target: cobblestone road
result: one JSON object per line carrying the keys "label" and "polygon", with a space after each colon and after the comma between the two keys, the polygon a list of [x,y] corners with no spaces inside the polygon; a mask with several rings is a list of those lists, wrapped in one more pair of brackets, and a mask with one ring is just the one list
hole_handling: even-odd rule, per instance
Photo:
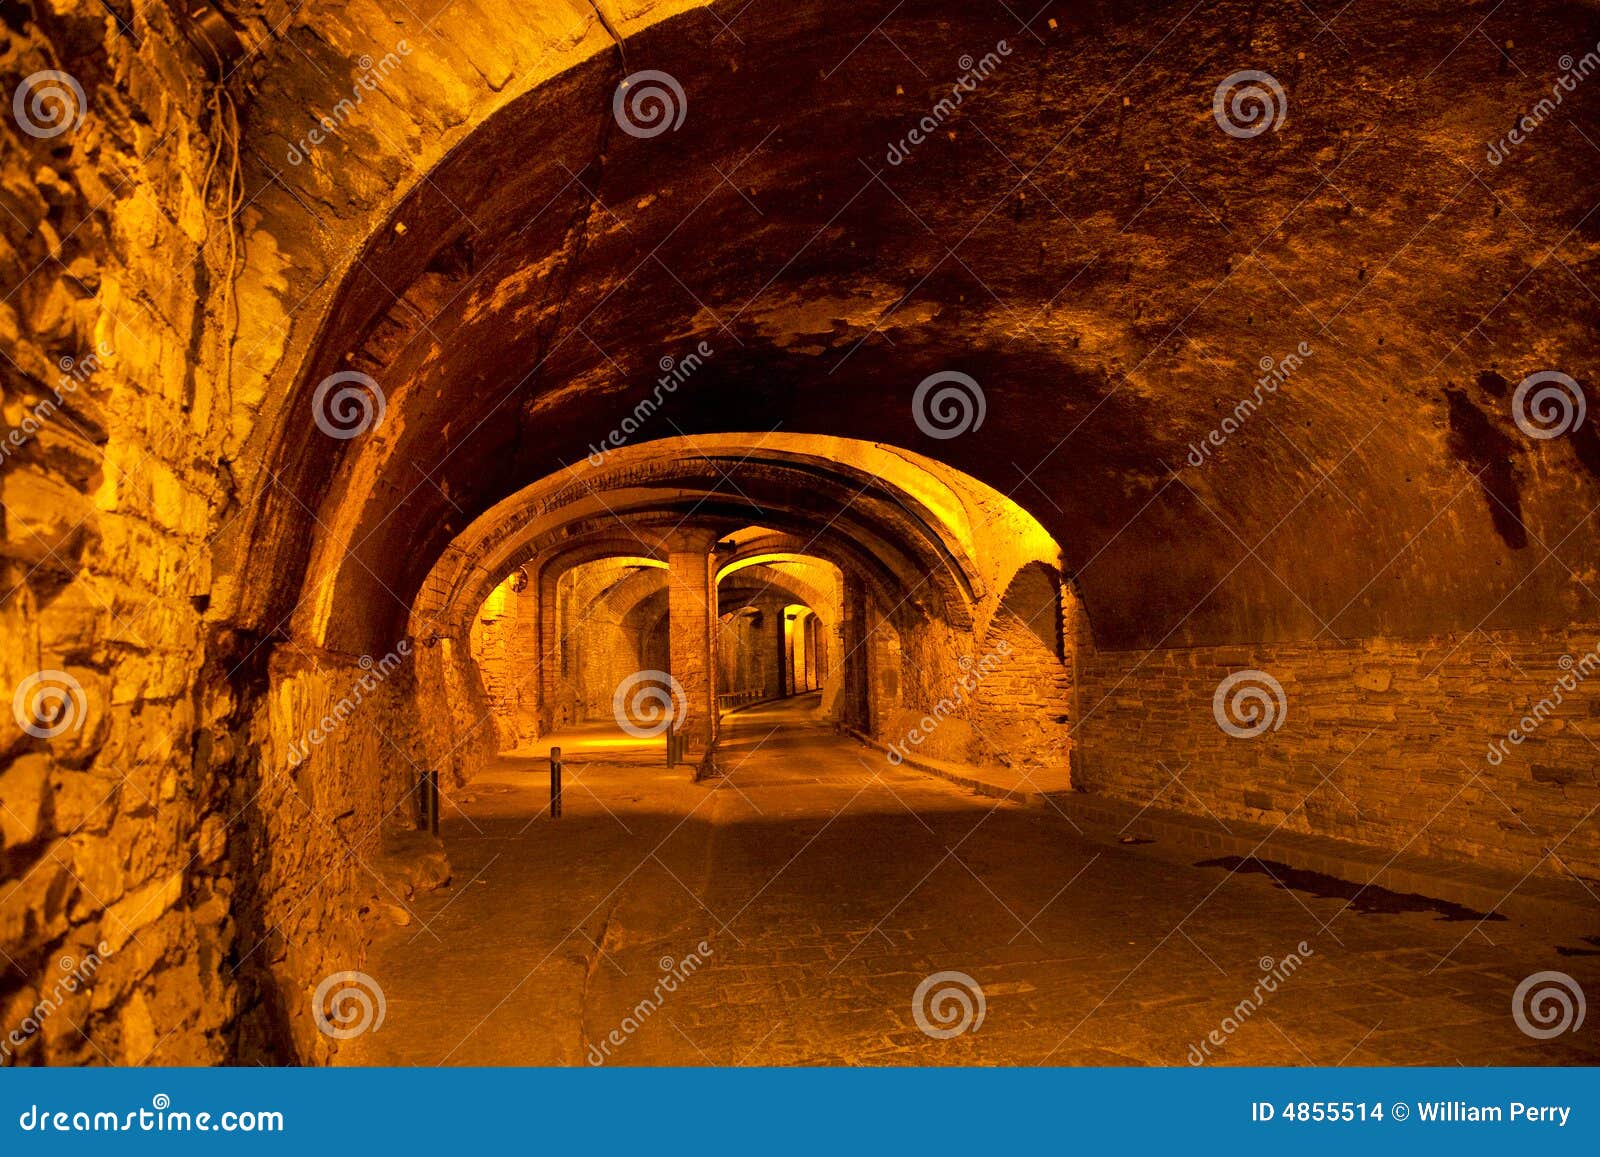
{"label": "cobblestone road", "polygon": [[[542,770],[509,765],[475,785],[444,833],[456,874],[452,888],[418,899],[419,922],[386,937],[368,967],[389,998],[386,1024],[340,1054],[346,1064],[1155,1064],[1566,1064],[1600,1062],[1600,1016],[1551,1041],[1527,1036],[1512,1016],[1512,992],[1531,973],[1560,969],[1600,993],[1600,954],[1592,943],[1561,939],[1515,922],[1448,919],[1435,910],[1360,912],[1343,899],[1279,887],[1268,873],[1197,864],[1182,852],[1093,841],[1047,813],[978,797],[940,780],[889,766],[880,754],[815,726],[800,700],[731,716],[723,749],[728,775],[713,785],[689,785],[680,772],[641,764],[568,765],[565,819],[545,819]],[[982,990],[982,1021],[955,1036],[932,1037],[919,1027],[912,1003],[920,982],[935,972],[963,972]],[[936,984],[924,1021],[937,1030],[977,1019],[975,995]]]}

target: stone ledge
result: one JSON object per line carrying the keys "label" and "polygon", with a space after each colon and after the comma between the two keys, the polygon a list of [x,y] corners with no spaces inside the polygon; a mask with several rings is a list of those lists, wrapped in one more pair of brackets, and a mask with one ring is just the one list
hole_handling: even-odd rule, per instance
{"label": "stone ledge", "polygon": [[1600,900],[1576,879],[1520,875],[1509,871],[1406,854],[1396,855],[1375,847],[1231,819],[1223,831],[1217,821],[1154,807],[1142,809],[1129,802],[1071,792],[1047,793],[1038,800],[1069,819],[1118,837],[1132,835],[1222,855],[1251,856],[1354,883],[1449,902],[1482,913],[1495,913],[1553,929],[1593,934],[1600,929]]}
{"label": "stone ledge", "polygon": [[[903,765],[947,780],[985,797],[1004,799],[1051,812],[1080,826],[1087,837],[1110,843],[1129,835],[1223,856],[1253,857],[1350,882],[1452,903],[1482,913],[1495,913],[1558,931],[1595,935],[1600,929],[1600,899],[1576,878],[1526,877],[1506,870],[1403,854],[1397,856],[1368,845],[1231,820],[1224,831],[1216,820],[1074,791],[1041,791],[1002,784],[998,779],[1019,777],[917,756],[904,759]],[[846,733],[875,749],[887,751],[882,744],[848,727]]]}

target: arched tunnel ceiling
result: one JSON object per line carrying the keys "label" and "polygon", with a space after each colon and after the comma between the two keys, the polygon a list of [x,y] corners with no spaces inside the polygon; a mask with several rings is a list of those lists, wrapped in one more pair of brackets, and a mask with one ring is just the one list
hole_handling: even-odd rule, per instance
{"label": "arched tunnel ceiling", "polygon": [[[1013,502],[921,455],[870,444],[769,431],[766,435],[714,435],[654,441],[618,449],[598,467],[584,461],[518,491],[483,514],[451,543],[426,582],[427,593],[412,609],[409,632],[425,636],[455,633],[510,570],[525,565],[545,583],[572,566],[602,558],[638,555],[664,560],[678,531],[687,526],[734,538],[718,566],[770,549],[827,559],[878,594],[890,616],[931,614],[953,624],[969,625],[972,603],[985,592],[984,546],[1007,539],[990,564],[1016,563],[1011,554],[1056,565],[1059,548]],[[306,633],[333,644],[361,649],[381,642],[389,607],[383,601],[353,617],[351,590],[360,588],[360,566],[330,569],[331,579],[308,605]],[[991,522],[982,546],[975,537],[974,517]]]}
{"label": "arched tunnel ceiling", "polygon": [[[767,429],[857,437],[920,450],[1015,496],[1061,543],[1102,643],[1121,645],[1393,633],[1566,622],[1594,610],[1586,584],[1600,565],[1588,520],[1600,477],[1600,444],[1590,423],[1566,438],[1529,439],[1512,423],[1510,388],[1537,369],[1596,381],[1600,151],[1571,147],[1572,125],[1555,123],[1498,167],[1483,160],[1563,52],[1590,49],[1600,23],[1591,4],[1541,3],[1516,12],[1519,44],[1534,32],[1543,51],[1508,69],[1496,10],[1485,4],[1350,5],[1331,32],[1308,6],[1051,3],[1024,28],[1004,4],[830,4],[756,1],[675,16],[627,38],[627,68],[669,71],[687,95],[679,130],[641,140],[619,131],[611,100],[623,67],[614,53],[592,58],[513,102],[458,146],[375,233],[340,289],[265,456],[284,483],[262,507],[294,557],[252,560],[265,576],[298,574],[318,520],[358,542],[351,597],[409,599],[448,540],[501,497],[590,453],[657,387],[660,359],[710,350],[634,438]],[[306,419],[314,386],[335,366],[371,373],[389,398],[385,425],[345,444],[322,440]],[[1210,104],[1220,78],[1255,66],[1281,78],[1289,112],[1278,129],[1244,140],[1220,131]],[[971,374],[986,395],[983,425],[948,440],[924,434],[910,412],[916,384],[939,370]],[[1010,53],[902,164],[886,155],[963,73],[958,62],[1004,41]],[[1263,358],[1281,361],[1304,344],[1311,351],[1289,381],[1198,467],[1186,459],[1255,387]],[[1594,124],[1598,89],[1571,93],[1564,117]]]}

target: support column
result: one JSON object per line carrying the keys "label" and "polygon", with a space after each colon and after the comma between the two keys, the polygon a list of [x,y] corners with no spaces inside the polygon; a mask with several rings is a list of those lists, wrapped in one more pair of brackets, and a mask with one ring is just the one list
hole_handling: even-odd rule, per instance
{"label": "support column", "polygon": [[841,627],[843,694],[842,714],[848,724],[868,734],[872,732],[869,679],[870,675],[869,650],[866,635],[866,593],[859,581],[846,574],[843,584],[842,616]]}
{"label": "support column", "polygon": [[787,651],[785,637],[785,613],[781,600],[770,609],[769,617],[772,623],[775,642],[776,667],[777,677],[776,693],[779,698],[788,696],[790,689],[787,667]]}
{"label": "support column", "polygon": [[537,583],[530,576],[522,591],[513,593],[515,616],[513,635],[507,650],[514,692],[514,726],[518,746],[529,746],[544,734],[540,729],[540,606]]}
{"label": "support column", "polygon": [[556,690],[558,683],[561,639],[557,615],[557,588],[558,576],[542,569],[535,583],[537,591],[537,716],[539,735],[548,735],[554,728]]}
{"label": "support column", "polygon": [[670,673],[684,692],[685,710],[680,726],[687,736],[690,750],[704,752],[717,737],[716,637],[717,603],[714,547],[718,536],[714,531],[682,529],[673,533],[668,543]]}

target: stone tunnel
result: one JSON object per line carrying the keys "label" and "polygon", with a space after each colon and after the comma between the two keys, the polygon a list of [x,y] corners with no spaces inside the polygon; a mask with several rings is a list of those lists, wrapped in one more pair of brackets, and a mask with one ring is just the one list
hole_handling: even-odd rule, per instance
{"label": "stone tunnel", "polygon": [[[1543,976],[1579,1008],[1600,974],[1600,436],[1586,405],[1600,368],[1600,17],[1591,0],[1256,4],[1253,0],[839,3],[834,0],[326,0],[23,0],[4,9],[0,239],[1,689],[13,697],[0,746],[0,1064],[1595,1064],[1595,1028],[1530,1032],[1520,982]],[[960,1024],[927,994],[954,975]]]}

